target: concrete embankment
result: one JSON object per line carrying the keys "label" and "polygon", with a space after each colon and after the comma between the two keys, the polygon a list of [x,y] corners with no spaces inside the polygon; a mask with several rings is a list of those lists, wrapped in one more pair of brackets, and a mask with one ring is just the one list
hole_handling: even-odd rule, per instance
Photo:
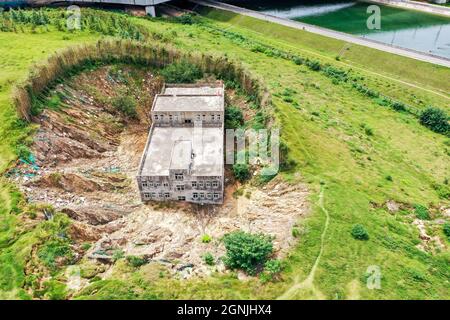
{"label": "concrete embankment", "polygon": [[208,0],[190,0],[191,2],[199,5],[228,11],[247,16],[297,29],[352,43],[391,53],[422,61],[450,68],[450,59],[409,49],[403,48],[356,36],[304,23],[284,18],[274,16],[251,10],[220,2]]}
{"label": "concrete embankment", "polygon": [[432,14],[442,15],[445,16],[450,17],[450,7],[446,7],[432,4],[414,1],[405,1],[383,0],[368,0],[365,2],[376,3],[412,10],[415,10],[425,12]]}

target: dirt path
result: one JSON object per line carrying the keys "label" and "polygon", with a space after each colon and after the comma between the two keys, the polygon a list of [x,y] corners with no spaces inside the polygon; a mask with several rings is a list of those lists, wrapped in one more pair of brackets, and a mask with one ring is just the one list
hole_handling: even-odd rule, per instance
{"label": "dirt path", "polygon": [[305,280],[304,279],[301,283],[299,274],[295,277],[294,282],[284,293],[277,298],[277,300],[282,300],[293,299],[299,291],[303,290],[304,291],[309,290],[316,299],[326,299],[325,294],[321,293],[319,289],[315,287],[314,282],[315,274],[321,258],[324,248],[325,238],[329,223],[329,219],[330,219],[328,210],[324,206],[323,200],[324,198],[324,191],[325,187],[322,186],[319,197],[319,201],[318,203],[322,211],[325,213],[326,217],[325,223],[323,231],[321,235],[321,244],[319,253],[316,259],[314,264]]}

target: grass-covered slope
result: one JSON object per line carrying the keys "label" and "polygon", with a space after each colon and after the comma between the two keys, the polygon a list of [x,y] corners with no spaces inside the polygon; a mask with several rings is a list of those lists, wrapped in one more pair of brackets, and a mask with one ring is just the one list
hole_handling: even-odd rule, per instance
{"label": "grass-covered slope", "polygon": [[[214,52],[242,62],[253,72],[264,80],[272,93],[276,117],[281,127],[283,137],[297,166],[295,170],[282,175],[293,183],[307,182],[312,191],[312,212],[307,220],[301,222],[299,242],[286,260],[287,267],[280,282],[263,284],[257,279],[242,282],[232,275],[214,276],[208,279],[182,281],[168,278],[149,265],[136,269],[119,260],[110,280],[96,282],[79,294],[79,298],[321,298],[333,299],[356,298],[437,299],[448,298],[449,259],[448,244],[436,219],[446,220],[438,207],[449,205],[448,190],[450,142],[447,136],[433,132],[419,123],[416,115],[430,104],[449,112],[449,86],[450,70],[354,45],[336,60],[344,43],[276,25],[218,11],[207,11],[207,17],[185,24],[160,20],[129,18],[149,31],[151,41],[169,44],[187,51]],[[17,139],[27,134],[30,128],[18,125],[10,97],[12,85],[26,76],[28,67],[58,48],[95,38],[95,34],[77,33],[65,41],[61,32],[52,29],[41,33],[0,33],[0,42],[15,44],[9,51],[1,47],[2,80],[0,94],[1,139],[0,144],[2,173],[15,156]],[[23,226],[19,207],[14,204],[20,198],[11,185],[2,180],[0,210],[0,277],[8,280],[0,283],[0,290],[5,297],[17,297],[24,280],[23,268],[37,239],[38,226]],[[432,247],[424,252],[416,247],[421,244],[417,227],[413,224],[415,204],[429,207],[433,221],[428,224],[427,233],[442,238],[445,248]],[[372,265],[379,266],[382,276],[380,289],[370,290],[366,287],[366,269]],[[367,241],[356,240],[350,235],[353,224],[362,224],[370,234]],[[390,213],[385,204],[390,199],[402,204],[402,210]],[[344,77],[325,68],[326,63],[346,72]],[[402,102],[407,111],[394,111],[392,101]],[[319,63],[323,69],[317,70],[313,62]],[[379,95],[368,94],[364,86]]]}

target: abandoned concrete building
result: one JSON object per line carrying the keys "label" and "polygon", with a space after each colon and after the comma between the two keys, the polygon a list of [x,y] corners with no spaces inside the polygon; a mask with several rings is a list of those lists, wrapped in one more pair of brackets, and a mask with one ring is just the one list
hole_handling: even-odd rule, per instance
{"label": "abandoned concrete building", "polygon": [[203,84],[165,84],[161,94],[156,95],[151,110],[152,123],[144,152],[141,161],[137,179],[142,201],[157,200],[155,201],[174,200],[208,204],[219,204],[223,202],[224,179],[224,86],[222,82]]}

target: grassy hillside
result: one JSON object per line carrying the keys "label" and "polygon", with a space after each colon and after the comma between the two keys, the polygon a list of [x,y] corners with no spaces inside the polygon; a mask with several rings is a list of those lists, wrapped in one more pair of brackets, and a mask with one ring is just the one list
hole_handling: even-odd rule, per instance
{"label": "grassy hillside", "polygon": [[[301,235],[299,242],[286,260],[287,266],[280,282],[262,284],[257,278],[242,283],[234,274],[207,279],[182,281],[161,276],[160,270],[150,265],[135,270],[120,259],[110,280],[96,282],[79,294],[79,298],[306,298],[343,299],[347,298],[448,299],[449,259],[448,244],[436,219],[447,219],[438,208],[449,204],[448,191],[450,140],[444,135],[438,134],[419,124],[416,113],[430,105],[449,111],[449,86],[450,70],[357,46],[346,49],[338,62],[335,58],[344,46],[342,42],[228,13],[210,10],[202,12],[208,16],[186,24],[158,19],[129,18],[149,31],[151,41],[173,45],[187,51],[214,52],[242,62],[265,81],[273,94],[275,111],[283,136],[297,164],[297,169],[282,175],[292,183],[307,182],[312,192],[312,211],[308,219],[300,222]],[[52,29],[41,33],[0,33],[0,42],[12,45],[0,47],[2,71],[0,87],[0,167],[3,172],[16,155],[16,141],[29,133],[31,128],[18,125],[10,97],[12,85],[24,78],[29,67],[56,49],[96,38],[96,34],[80,32],[66,39],[61,32]],[[18,193],[3,178],[1,186],[0,270],[3,281],[0,285],[4,297],[26,297],[19,289],[24,280],[23,268],[30,255],[31,246],[45,239],[39,226],[22,226]],[[415,218],[414,207],[417,203],[430,208],[432,220],[427,226],[428,234],[440,237],[444,243],[444,248],[433,247],[424,252],[415,247],[421,243],[417,227],[411,223]],[[292,55],[343,69],[350,80],[346,81],[323,70],[317,71],[307,63],[293,63]],[[353,86],[354,81],[389,98],[404,103],[409,111],[395,111],[377,97],[370,97]],[[382,274],[381,290],[369,290],[365,284],[367,268],[373,265],[379,266]],[[355,223],[363,224],[369,233],[369,241],[359,241],[352,238],[350,231]],[[385,204],[390,199],[402,204],[402,210],[390,213]]]}

